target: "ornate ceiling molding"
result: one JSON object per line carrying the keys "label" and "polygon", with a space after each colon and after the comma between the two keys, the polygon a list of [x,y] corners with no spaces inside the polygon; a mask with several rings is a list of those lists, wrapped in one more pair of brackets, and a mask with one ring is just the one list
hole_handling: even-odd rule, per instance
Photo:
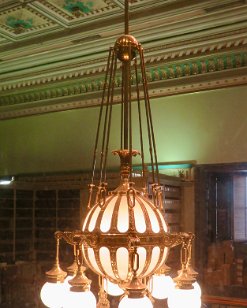
{"label": "ornate ceiling molding", "polygon": [[[170,64],[165,64],[162,66],[157,66],[147,69],[147,78],[149,83],[150,93],[150,97],[157,97],[194,92],[247,84],[247,52],[241,52],[239,53],[222,54],[212,57],[204,57],[201,59],[193,59]],[[15,95],[10,95],[0,98],[1,110],[0,119],[6,119],[10,118],[71,109],[95,106],[100,104],[101,100],[101,94],[105,77],[101,76],[96,79],[84,80],[69,84],[55,88],[45,88],[38,92],[27,92]],[[116,92],[114,99],[114,103],[119,103],[121,99],[121,95]],[[116,78],[116,91],[121,85],[121,77]]]}
{"label": "ornate ceiling molding", "polygon": [[[85,13],[81,7],[79,14],[75,15],[72,8],[66,9],[62,0],[24,1],[22,6],[18,1],[6,1],[6,5],[0,11],[0,119],[92,106],[99,105],[103,84],[108,47],[114,43],[114,38],[123,31],[119,27],[123,11],[123,0],[95,0]],[[247,2],[240,0],[222,0],[220,4],[215,0],[189,1],[181,0],[132,0],[133,34],[144,46],[147,75],[152,97],[164,96],[246,84],[247,48]],[[6,26],[6,18],[14,12],[21,14],[23,22],[35,15],[32,25],[17,33],[15,27]],[[116,88],[121,84],[121,78],[117,77]],[[119,97],[117,93],[113,102],[119,103]],[[99,35],[98,25],[102,25]],[[15,39],[19,42],[9,42]],[[6,44],[8,37],[10,41]]]}

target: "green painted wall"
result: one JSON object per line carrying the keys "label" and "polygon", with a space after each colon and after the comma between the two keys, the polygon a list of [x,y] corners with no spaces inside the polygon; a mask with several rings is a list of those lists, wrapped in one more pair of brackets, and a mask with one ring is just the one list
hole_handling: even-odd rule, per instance
{"label": "green painted wall", "polygon": [[[199,163],[222,163],[247,161],[247,104],[246,100],[247,94],[247,86],[212,91],[167,97],[152,100],[152,108],[158,153],[158,158],[160,162],[195,160]],[[83,170],[91,168],[91,159],[98,116],[98,108],[87,108],[89,109],[74,110],[4,121],[0,121],[0,175],[7,175],[33,173],[41,173],[63,171]],[[112,149],[118,148],[117,142],[118,138],[117,129],[119,125],[119,116],[114,116],[113,122]],[[118,160],[110,158],[111,165],[116,165]],[[115,107],[119,111],[119,106]]]}

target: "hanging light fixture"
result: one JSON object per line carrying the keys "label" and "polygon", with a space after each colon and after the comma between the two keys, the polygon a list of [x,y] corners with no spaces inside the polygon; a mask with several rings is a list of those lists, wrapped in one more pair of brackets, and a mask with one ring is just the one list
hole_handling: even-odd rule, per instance
{"label": "hanging light fixture", "polygon": [[167,299],[169,295],[174,287],[174,283],[170,275],[169,274],[171,269],[166,264],[162,264],[164,265],[157,271],[152,276],[149,282],[149,289],[151,293],[152,296],[156,299],[162,300],[163,299]]}
{"label": "hanging light fixture", "polygon": [[201,308],[201,290],[199,285],[196,281],[196,277],[198,273],[193,270],[191,263],[191,254],[192,240],[194,239],[194,235],[191,233],[187,234],[182,243],[181,252],[181,259],[182,269],[178,272],[178,276],[173,280],[176,284],[175,288],[172,288],[168,296],[168,308],[181,308],[185,307],[196,308]]}
{"label": "hanging light fixture", "polygon": [[[92,168],[92,177],[89,190],[88,210],[84,219],[82,231],[60,231],[55,234],[57,241],[57,251],[55,267],[47,273],[49,284],[47,288],[58,288],[63,285],[66,274],[60,269],[58,252],[60,239],[64,240],[69,244],[77,247],[76,258],[77,270],[73,272],[72,278],[68,281],[71,287],[66,289],[66,301],[61,305],[61,301],[53,302],[42,298],[44,304],[50,307],[77,307],[75,302],[79,301],[78,307],[96,307],[95,299],[90,290],[90,282],[86,277],[82,268],[82,261],[78,261],[80,251],[88,267],[99,276],[99,297],[97,308],[110,307],[106,292],[114,285],[117,289],[117,296],[123,293],[119,307],[124,308],[138,306],[152,308],[151,293],[157,294],[156,290],[149,291],[146,283],[154,274],[153,285],[156,289],[155,276],[168,274],[164,270],[169,249],[178,245],[182,245],[182,251],[190,238],[191,234],[183,233],[169,233],[167,225],[162,214],[163,198],[163,192],[160,184],[154,131],[144,62],[143,48],[134,37],[129,34],[129,27],[128,0],[125,0],[125,33],[116,40],[114,47],[110,48],[97,129]],[[120,184],[114,191],[108,191],[107,178],[107,163],[112,119],[114,110],[113,99],[117,79],[121,79],[121,110],[119,125],[120,136],[119,149],[112,152],[120,157]],[[186,254],[182,264],[182,274],[175,280],[178,290],[193,289],[194,278],[187,271],[185,280],[185,267],[188,258]],[[136,156],[140,156],[142,168],[143,187],[137,187],[132,171],[132,161]],[[151,162],[151,171],[152,181],[151,190],[148,194],[145,176],[145,168],[144,149],[147,145],[149,152],[149,162]],[[138,127],[139,133],[138,150],[134,149],[134,143],[132,133],[132,128],[134,120]],[[133,104],[138,113],[133,117]],[[144,140],[144,130],[148,141],[146,146]],[[121,78],[117,74],[119,67],[121,72]],[[160,298],[167,298],[166,294]]]}

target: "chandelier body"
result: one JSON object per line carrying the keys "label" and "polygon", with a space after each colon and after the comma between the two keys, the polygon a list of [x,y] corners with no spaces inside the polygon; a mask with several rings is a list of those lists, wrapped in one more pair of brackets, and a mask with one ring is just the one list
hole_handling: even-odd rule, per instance
{"label": "chandelier body", "polygon": [[[144,175],[144,157],[141,115],[140,94],[140,83],[143,93],[147,124],[149,147],[151,151],[151,162],[156,158],[156,153],[150,105],[148,94],[144,64],[143,49],[136,39],[128,33],[128,25],[125,24],[125,33],[116,40],[114,47],[110,49],[108,60],[105,84],[101,106],[95,149],[93,168],[95,168],[100,128],[103,127],[101,154],[101,159],[99,166],[101,176],[99,182],[95,204],[93,206],[91,196],[88,206],[89,210],[85,218],[82,229],[88,243],[83,246],[83,253],[86,263],[93,271],[115,283],[122,285],[131,280],[133,276],[133,268],[136,268],[135,274],[136,278],[144,278],[153,274],[165,262],[168,252],[168,248],[162,245],[164,238],[164,234],[168,232],[166,223],[158,205],[162,202],[162,193],[160,183],[153,183],[153,196],[156,200],[156,204],[146,196],[146,184],[140,189],[136,189],[132,175],[132,158],[140,154],[142,161],[142,175]],[[114,93],[117,65],[117,61],[121,62],[122,85],[121,89],[122,101],[121,106],[120,149],[112,152],[120,156],[120,185],[114,190],[107,193],[106,169],[112,112],[112,106]],[[132,149],[132,114],[133,88],[134,84],[137,93],[139,126],[140,130],[140,142],[141,152]],[[91,185],[91,195],[94,187],[93,178]],[[104,119],[101,125],[102,114],[106,115]],[[153,181],[155,177],[155,172],[153,168]],[[140,62],[136,63],[139,55]],[[132,68],[134,74],[130,73]]]}
{"label": "chandelier body", "polygon": [[[56,263],[53,269],[47,273],[48,280],[56,284],[63,283],[66,274],[60,268],[58,258],[59,240],[64,239],[67,243],[76,247],[77,269],[73,279],[69,279],[71,300],[81,296],[76,292],[82,292],[85,299],[91,297],[90,288],[91,281],[87,279],[82,270],[82,263],[83,259],[90,269],[99,275],[100,287],[98,307],[110,307],[103,284],[106,279],[124,290],[124,297],[119,307],[133,307],[137,302],[147,307],[151,307],[153,303],[147,298],[148,293],[145,279],[150,279],[153,274],[163,274],[164,265],[170,248],[182,244],[182,255],[181,262],[183,266],[176,282],[179,289],[193,289],[192,285],[195,281],[186,269],[188,245],[191,245],[193,235],[188,233],[170,233],[162,213],[163,203],[163,191],[159,181],[159,175],[153,124],[149,99],[144,61],[143,49],[136,39],[129,34],[128,17],[128,0],[125,0],[125,33],[116,40],[114,47],[110,49],[108,59],[95,143],[92,168],[92,178],[89,187],[88,209],[80,231],[57,231],[55,235],[57,242],[57,250]],[[119,78],[121,82],[121,115],[119,123],[120,139],[119,149],[113,151],[113,155],[118,155],[120,159],[120,182],[116,190],[108,191],[107,186],[107,162],[114,101],[114,91]],[[146,174],[144,154],[144,138],[147,143],[152,180],[151,189],[147,192]],[[140,154],[142,186],[135,185],[132,160]],[[139,128],[139,139],[137,147],[141,151],[133,150],[132,126],[134,118]],[[137,106],[137,117],[133,116],[132,107],[134,100]],[[121,77],[116,75],[117,70],[121,72]],[[98,175],[97,184],[95,179],[96,170]],[[145,139],[143,135],[144,126],[146,130]],[[95,307],[94,299],[91,306]],[[145,125],[143,125],[143,118],[145,118]],[[82,255],[82,260],[78,261]]]}

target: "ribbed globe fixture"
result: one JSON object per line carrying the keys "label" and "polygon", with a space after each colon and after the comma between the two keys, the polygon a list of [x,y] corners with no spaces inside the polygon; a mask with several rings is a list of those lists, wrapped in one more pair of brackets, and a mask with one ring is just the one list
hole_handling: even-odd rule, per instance
{"label": "ribbed globe fixture", "polygon": [[[159,245],[164,237],[164,232],[167,232],[167,226],[160,210],[141,192],[135,189],[129,181],[129,175],[123,171],[124,167],[122,165],[122,179],[120,185],[103,200],[99,200],[90,210],[85,219],[83,227],[83,232],[87,237],[96,236],[98,241],[97,245],[88,245],[84,247],[84,258],[91,269],[101,276],[107,277],[110,281],[120,284],[125,282],[129,279],[131,274],[130,267],[132,255],[132,251],[131,246],[138,244],[137,253],[139,257],[138,263],[137,277],[143,278],[152,274],[157,268],[163,264],[167,256],[168,248]],[[122,161],[129,157],[129,151],[118,151]]]}

